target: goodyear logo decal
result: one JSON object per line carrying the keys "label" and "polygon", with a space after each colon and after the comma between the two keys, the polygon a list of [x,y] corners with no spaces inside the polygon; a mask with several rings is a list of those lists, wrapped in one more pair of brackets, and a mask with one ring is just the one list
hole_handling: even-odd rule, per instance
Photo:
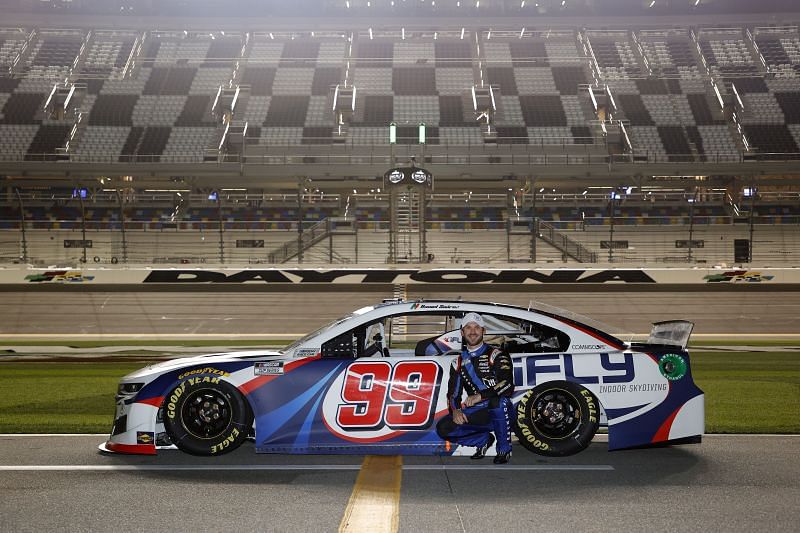
{"label": "goodyear logo decal", "polygon": [[774,276],[770,275],[762,275],[760,272],[754,271],[736,270],[738,271],[730,271],[718,274],[707,275],[703,278],[708,283],[738,283],[742,282],[749,283],[767,281],[773,280]]}
{"label": "goodyear logo decal", "polygon": [[62,270],[60,271],[49,271],[42,273],[33,274],[25,276],[25,280],[29,282],[40,283],[44,282],[61,283],[78,283],[86,281],[92,281],[96,276],[85,275],[80,271],[74,271]]}

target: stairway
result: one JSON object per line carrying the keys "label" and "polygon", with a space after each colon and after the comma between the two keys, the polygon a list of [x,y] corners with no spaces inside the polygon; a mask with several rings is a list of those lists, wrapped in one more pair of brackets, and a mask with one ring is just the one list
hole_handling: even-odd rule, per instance
{"label": "stairway", "polygon": [[580,243],[568,237],[564,234],[556,230],[554,226],[544,221],[539,221],[539,237],[546,242],[558,249],[563,253],[581,263],[597,263],[597,253],[590,250]]}
{"label": "stairway", "polygon": [[304,252],[330,235],[330,220],[326,218],[320,221],[303,231],[299,240],[294,239],[270,251],[267,255],[269,262],[274,264],[285,263],[291,259],[299,255],[302,250]]}
{"label": "stairway", "polygon": [[400,263],[407,263],[422,262],[422,238],[420,215],[420,193],[413,189],[397,192],[395,249],[395,262]]}

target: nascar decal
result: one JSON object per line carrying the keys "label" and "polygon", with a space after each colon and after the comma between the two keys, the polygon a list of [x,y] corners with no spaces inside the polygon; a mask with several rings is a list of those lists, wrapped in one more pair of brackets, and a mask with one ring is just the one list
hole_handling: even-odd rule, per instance
{"label": "nascar decal", "polygon": [[48,271],[43,273],[27,275],[24,279],[29,282],[35,282],[40,283],[44,282],[61,283],[78,283],[86,281],[91,281],[96,277],[92,275],[85,275],[80,271],[71,271],[64,270],[60,271]]}
{"label": "nascar decal", "polygon": [[385,440],[408,430],[430,430],[437,414],[446,409],[446,398],[440,392],[443,369],[436,361],[400,360],[393,365],[386,361],[371,361],[358,361],[351,364],[336,379],[328,390],[323,403],[323,420],[326,426],[334,435],[355,442],[369,442]]}

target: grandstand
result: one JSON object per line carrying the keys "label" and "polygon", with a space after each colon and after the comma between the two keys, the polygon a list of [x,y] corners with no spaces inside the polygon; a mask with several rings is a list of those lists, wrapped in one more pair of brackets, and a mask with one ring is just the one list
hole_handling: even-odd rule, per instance
{"label": "grandstand", "polygon": [[[24,14],[9,13],[0,34],[0,262],[40,265],[110,264],[508,264],[565,265],[606,263],[630,265],[729,264],[800,265],[800,31],[800,14],[775,23],[752,14],[734,21],[710,15],[622,20],[541,19],[512,10],[508,2],[488,2],[507,16],[464,24],[445,13],[403,20],[334,17],[322,24],[263,19],[221,22],[215,29],[199,18],[170,31],[146,16],[128,19],[65,15],[63,24],[32,24]],[[390,168],[429,170],[433,181],[392,183]],[[325,12],[340,14],[332,4],[327,2]]]}

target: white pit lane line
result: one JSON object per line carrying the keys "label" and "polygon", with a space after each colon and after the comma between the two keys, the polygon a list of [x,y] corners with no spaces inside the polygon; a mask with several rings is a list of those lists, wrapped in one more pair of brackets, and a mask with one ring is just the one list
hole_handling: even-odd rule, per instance
{"label": "white pit lane line", "polygon": [[[86,472],[108,472],[165,471],[173,472],[190,471],[358,471],[363,466],[359,463],[346,465],[338,464],[318,464],[314,465],[296,464],[268,465],[263,464],[245,465],[18,465],[0,465],[0,472],[29,472],[33,471]],[[499,466],[491,464],[479,465],[465,464],[443,465],[413,465],[403,465],[403,471],[469,471],[484,470],[501,471],[505,470],[522,471],[611,471],[615,468],[610,465],[507,465]]]}

